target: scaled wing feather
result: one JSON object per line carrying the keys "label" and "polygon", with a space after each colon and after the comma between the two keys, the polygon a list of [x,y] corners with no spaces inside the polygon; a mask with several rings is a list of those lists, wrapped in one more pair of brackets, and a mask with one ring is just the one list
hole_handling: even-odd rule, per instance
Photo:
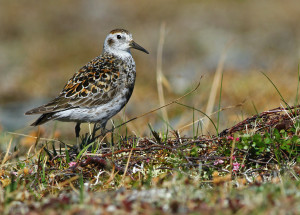
{"label": "scaled wing feather", "polygon": [[100,57],[97,57],[83,67],[67,82],[59,96],[54,99],[48,103],[39,107],[33,109],[25,113],[26,115],[52,113],[79,107],[87,107],[87,108],[107,103],[109,101],[115,96],[119,89],[120,85],[120,72],[119,70],[120,60],[114,58],[112,55],[105,54]]}

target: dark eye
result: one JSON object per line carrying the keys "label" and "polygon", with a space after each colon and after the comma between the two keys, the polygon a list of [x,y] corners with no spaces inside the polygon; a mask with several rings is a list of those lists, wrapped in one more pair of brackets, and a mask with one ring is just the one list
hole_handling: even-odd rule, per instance
{"label": "dark eye", "polygon": [[117,39],[121,39],[121,35],[117,35]]}

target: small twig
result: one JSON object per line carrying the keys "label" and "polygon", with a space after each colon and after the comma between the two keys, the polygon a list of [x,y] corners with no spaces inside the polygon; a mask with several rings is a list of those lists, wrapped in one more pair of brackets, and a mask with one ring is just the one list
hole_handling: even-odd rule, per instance
{"label": "small twig", "polygon": [[62,182],[58,184],[58,187],[62,187],[72,182],[73,181],[78,179],[80,177],[77,175],[73,177]]}
{"label": "small twig", "polygon": [[267,164],[269,164],[269,160],[268,162],[264,162],[262,161],[256,160],[249,158],[248,159],[248,160],[256,163]]}
{"label": "small twig", "polygon": [[6,132],[13,135],[16,135],[21,136],[28,137],[32,138],[46,141],[50,141],[61,142],[60,140],[45,138],[42,138],[34,136],[24,134],[12,132]]}
{"label": "small twig", "polygon": [[110,156],[121,153],[133,151],[144,151],[157,147],[157,148],[161,148],[170,150],[174,150],[173,148],[166,146],[155,144],[145,147],[129,148],[130,149],[124,148],[126,149],[121,149],[117,151],[104,154],[87,153],[85,154],[88,155],[93,156],[102,157],[102,158]]}
{"label": "small twig", "polygon": [[2,161],[1,166],[8,160],[8,153],[9,153],[12,141],[12,139],[11,139],[7,148],[6,154],[5,155]]}
{"label": "small twig", "polygon": [[132,148],[129,154],[125,168],[124,173],[122,177],[122,181],[123,183],[127,172],[130,160],[132,154],[133,148]]}

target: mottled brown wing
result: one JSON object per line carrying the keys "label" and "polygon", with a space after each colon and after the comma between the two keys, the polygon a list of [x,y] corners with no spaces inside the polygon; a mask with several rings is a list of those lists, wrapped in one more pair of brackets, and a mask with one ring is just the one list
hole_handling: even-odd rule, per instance
{"label": "mottled brown wing", "polygon": [[74,108],[79,107],[90,107],[99,105],[104,104],[111,100],[116,95],[119,90],[120,82],[120,60],[116,59],[110,55],[103,55],[94,59],[79,70],[67,83],[64,87],[60,95],[50,102],[42,106],[33,109],[25,113],[26,115],[35,114],[41,114],[60,111]]}

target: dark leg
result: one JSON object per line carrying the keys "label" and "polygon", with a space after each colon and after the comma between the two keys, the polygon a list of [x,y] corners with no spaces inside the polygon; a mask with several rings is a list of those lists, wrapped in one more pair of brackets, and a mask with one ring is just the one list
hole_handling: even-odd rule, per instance
{"label": "dark leg", "polygon": [[96,134],[97,130],[99,130],[99,124],[96,122],[94,125],[92,133],[92,139],[94,139]]}
{"label": "dark leg", "polygon": [[80,124],[82,123],[77,122],[76,127],[75,125],[75,130],[76,138],[79,138],[80,130]]}
{"label": "dark leg", "polygon": [[78,152],[80,149],[79,139],[80,129],[80,124],[82,123],[77,122],[76,126],[75,127],[75,131],[77,144]]}
{"label": "dark leg", "polygon": [[102,123],[102,128],[101,135],[103,136],[109,131],[106,129],[106,125],[107,123],[106,121],[103,125]]}

